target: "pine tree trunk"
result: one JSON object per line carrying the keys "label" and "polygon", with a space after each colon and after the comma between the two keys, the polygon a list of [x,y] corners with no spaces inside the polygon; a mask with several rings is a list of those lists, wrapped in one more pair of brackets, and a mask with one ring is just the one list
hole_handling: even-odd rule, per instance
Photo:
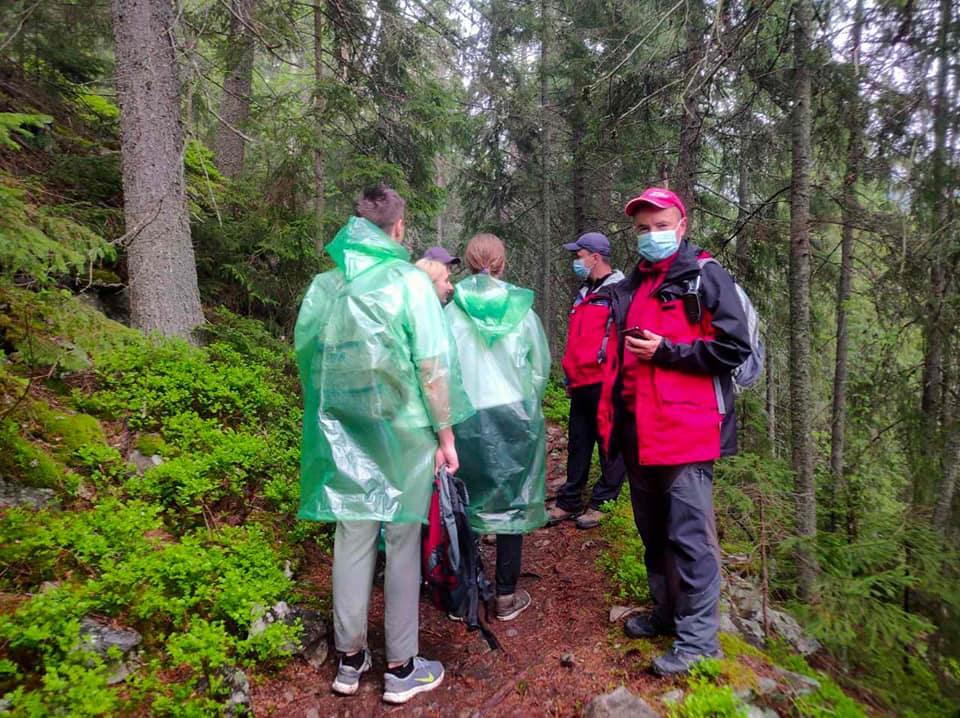
{"label": "pine tree trunk", "polygon": [[794,46],[794,107],[792,121],[792,170],[790,244],[790,393],[792,460],[795,476],[795,496],[797,504],[796,527],[801,541],[797,550],[799,589],[801,598],[806,601],[815,601],[818,568],[815,550],[816,530],[816,509],[811,379],[810,306],[811,250],[809,231],[811,145],[811,100],[810,55],[812,20],[811,0],[797,0],[795,7]]}
{"label": "pine tree trunk", "polygon": [[571,169],[571,180],[573,199],[573,224],[577,237],[587,231],[587,217],[586,166],[586,159],[583,151],[582,144],[585,133],[583,111],[579,101],[579,87],[575,87],[574,91],[577,98],[570,119],[572,168]]}
{"label": "pine tree trunk", "polygon": [[858,67],[863,16],[863,0],[858,0],[855,11],[855,18],[851,36],[851,60],[853,92],[846,110],[846,125],[848,133],[847,156],[842,198],[842,210],[841,261],[836,304],[836,348],[831,427],[831,499],[829,503],[831,533],[835,532],[839,511],[837,496],[846,499],[844,464],[846,417],[846,396],[848,373],[848,354],[847,303],[851,295],[854,254],[854,226],[859,213],[857,190],[863,147],[863,118],[861,110]]}
{"label": "pine tree trunk", "polygon": [[[937,45],[938,72],[934,105],[934,146],[929,194],[933,197],[933,222],[930,228],[930,292],[926,308],[924,369],[921,408],[924,418],[924,426],[921,439],[924,443],[923,456],[932,457],[939,455],[940,421],[943,395],[943,380],[944,346],[946,339],[943,311],[946,299],[948,275],[947,271],[946,238],[943,233],[948,224],[949,196],[947,190],[947,133],[951,104],[947,80],[950,61],[948,30],[951,23],[951,0],[941,0]],[[929,479],[939,462],[934,462],[923,470],[915,473],[914,484],[914,503],[918,506],[930,505],[932,488]]]}
{"label": "pine tree trunk", "polygon": [[325,109],[323,47],[323,5],[318,1],[313,7],[314,37],[314,67],[315,83],[314,112],[315,134],[313,159],[314,181],[314,210],[316,230],[315,242],[318,253],[322,251],[324,245],[323,228],[323,217],[325,210],[325,158],[322,145],[323,134],[322,129],[322,122]]}
{"label": "pine tree trunk", "polygon": [[542,256],[539,263],[540,316],[548,342],[548,346],[553,347],[552,294],[551,258],[554,251],[554,239],[551,233],[551,207],[550,178],[551,128],[550,119],[547,114],[548,98],[548,76],[547,72],[548,52],[548,38],[551,30],[546,0],[541,0],[540,6],[541,16],[540,81],[541,143],[541,179],[540,184]]}
{"label": "pine tree trunk", "polygon": [[241,132],[249,116],[251,99],[252,77],[254,62],[254,43],[250,25],[257,0],[232,0],[228,39],[227,64],[213,149],[216,167],[227,179],[236,180],[242,173],[246,141]]}
{"label": "pine tree trunk", "polygon": [[191,240],[185,188],[178,69],[174,41],[174,5],[168,0],[114,0],[112,8],[116,51],[116,78],[120,119],[125,228],[130,236],[127,257],[132,325],[142,331],[189,337],[192,329],[204,321],[198,289],[195,258]]}
{"label": "pine tree trunk", "polygon": [[702,0],[690,0],[687,4],[687,19],[685,28],[686,42],[682,79],[685,89],[681,99],[683,111],[680,131],[678,160],[672,188],[680,197],[688,209],[692,209],[695,203],[695,188],[697,168],[697,157],[699,150],[703,117],[698,105],[702,91],[700,86],[701,64],[703,59],[704,45],[702,26],[704,11]]}

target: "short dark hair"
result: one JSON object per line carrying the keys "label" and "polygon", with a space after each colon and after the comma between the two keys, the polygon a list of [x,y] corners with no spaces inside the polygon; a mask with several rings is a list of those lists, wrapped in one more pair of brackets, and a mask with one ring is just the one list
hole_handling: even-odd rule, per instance
{"label": "short dark hair", "polygon": [[382,185],[365,190],[357,200],[355,207],[355,214],[360,217],[365,218],[385,231],[389,231],[399,220],[403,219],[405,210],[405,202],[395,190]]}

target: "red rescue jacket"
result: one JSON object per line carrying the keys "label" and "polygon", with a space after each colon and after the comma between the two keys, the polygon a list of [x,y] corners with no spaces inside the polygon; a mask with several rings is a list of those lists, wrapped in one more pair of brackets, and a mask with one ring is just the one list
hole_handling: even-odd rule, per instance
{"label": "red rescue jacket", "polygon": [[562,366],[569,386],[573,388],[601,383],[603,376],[603,369],[599,356],[610,312],[610,299],[598,293],[603,289],[611,287],[625,278],[620,270],[615,270],[607,276],[599,287],[592,289],[586,284],[581,287],[570,314],[565,352],[562,361]]}
{"label": "red rescue jacket", "polygon": [[[608,339],[609,360],[604,364],[603,386],[598,414],[598,428],[610,456],[619,450],[616,439],[620,418],[625,411],[635,415],[640,463],[647,465],[674,465],[711,460],[736,453],[736,425],[730,372],[742,363],[750,353],[747,323],[732,278],[719,264],[709,263],[701,270],[697,259],[709,255],[684,239],[676,255],[654,266],[643,259],[628,279],[605,292],[613,318]],[[635,325],[664,337],[659,348],[650,361],[640,361],[625,351],[622,330]],[[683,297],[699,274],[700,322],[692,323],[685,310]]]}

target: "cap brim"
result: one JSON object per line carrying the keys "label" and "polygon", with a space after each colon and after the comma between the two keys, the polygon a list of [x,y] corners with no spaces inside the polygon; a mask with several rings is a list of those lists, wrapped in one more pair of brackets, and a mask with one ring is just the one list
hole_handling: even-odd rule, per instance
{"label": "cap brim", "polygon": [[669,203],[661,204],[647,198],[639,197],[635,197],[628,202],[624,209],[625,214],[630,217],[632,217],[641,205],[649,205],[658,209],[664,209],[675,206]]}
{"label": "cap brim", "polygon": [[576,242],[572,243],[568,243],[563,245],[563,249],[566,251],[575,252],[581,249],[580,245]]}

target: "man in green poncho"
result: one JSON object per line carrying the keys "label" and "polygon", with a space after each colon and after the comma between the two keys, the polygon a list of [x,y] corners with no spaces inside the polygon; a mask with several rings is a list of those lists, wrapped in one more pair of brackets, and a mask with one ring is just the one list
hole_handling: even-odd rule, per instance
{"label": "man in green poncho", "polygon": [[337,268],[316,276],[302,301],[294,334],[304,401],[300,518],[337,522],[332,579],[335,644],[342,657],[331,689],[346,696],[357,692],[361,674],[372,666],[367,641],[367,615],[381,524],[385,525],[386,563],[384,589],[387,669],[384,676],[384,701],[400,704],[441,684],[443,665],[418,656],[418,618],[421,524],[426,521],[435,470],[444,462],[454,472],[459,464],[451,426],[474,413],[462,387],[459,364],[437,297],[426,274],[408,264],[409,254],[399,243],[404,233],[404,200],[392,189],[379,188],[365,192],[357,202],[356,213],[326,248]]}

